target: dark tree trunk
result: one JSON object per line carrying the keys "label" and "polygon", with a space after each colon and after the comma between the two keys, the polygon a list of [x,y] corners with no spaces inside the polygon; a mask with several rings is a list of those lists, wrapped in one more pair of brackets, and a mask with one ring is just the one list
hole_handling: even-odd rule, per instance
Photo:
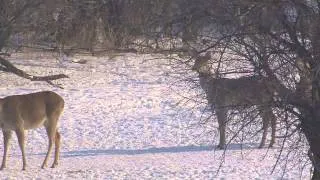
{"label": "dark tree trunk", "polygon": [[[311,153],[312,153],[310,157],[314,168],[313,172],[312,177],[313,180],[320,180],[320,138],[314,138],[313,136],[313,138],[309,140],[310,148]],[[319,134],[319,129],[318,132]]]}
{"label": "dark tree trunk", "polygon": [[10,35],[11,32],[9,27],[5,27],[1,25],[1,21],[0,24],[0,53],[3,47],[4,47],[7,40],[9,39]]}
{"label": "dark tree trunk", "polygon": [[[313,180],[320,180],[320,113],[319,113],[315,111],[315,112],[311,114],[307,113],[301,124],[302,126],[302,130],[306,137],[310,147],[309,152],[309,157],[314,167],[314,169],[312,177]],[[316,109],[318,108],[313,108]]]}
{"label": "dark tree trunk", "polygon": [[311,153],[312,153],[310,157],[314,167],[314,169],[312,177],[313,180],[320,180],[320,146],[319,129],[320,128],[318,125],[318,132],[313,132],[318,134],[317,138],[313,137],[309,139],[310,149]]}

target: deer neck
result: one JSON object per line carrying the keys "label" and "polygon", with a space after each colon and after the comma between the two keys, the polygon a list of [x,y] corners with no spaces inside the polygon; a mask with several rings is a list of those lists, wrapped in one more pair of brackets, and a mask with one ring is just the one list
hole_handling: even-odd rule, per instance
{"label": "deer neck", "polygon": [[198,70],[199,78],[204,77],[208,77],[212,76],[211,70],[209,66],[207,65],[209,64],[205,65],[199,68]]}
{"label": "deer neck", "polygon": [[207,72],[199,72],[199,79],[200,85],[205,91],[209,88],[208,85],[209,87],[211,83],[215,80],[214,76],[211,72],[205,71]]}
{"label": "deer neck", "polygon": [[199,78],[210,77],[211,76],[212,77],[213,76],[211,72],[204,71],[206,72],[199,72],[198,75],[199,73]]}

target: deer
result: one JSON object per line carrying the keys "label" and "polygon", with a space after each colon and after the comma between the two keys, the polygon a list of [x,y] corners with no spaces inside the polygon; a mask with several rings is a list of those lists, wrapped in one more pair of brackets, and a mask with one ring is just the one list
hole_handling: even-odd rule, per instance
{"label": "deer", "polygon": [[276,94],[275,90],[268,88],[267,84],[269,83],[266,77],[258,76],[257,75],[237,78],[233,79],[229,78],[219,78],[211,72],[211,68],[208,62],[211,58],[211,53],[209,52],[202,56],[193,52],[192,56],[195,60],[192,70],[197,72],[198,74],[200,85],[205,93],[207,101],[213,112],[214,110],[218,121],[219,137],[220,135],[219,143],[217,147],[219,149],[226,149],[226,127],[228,110],[235,108],[256,106],[263,121],[262,133],[262,137],[259,148],[263,148],[265,144],[269,124],[271,123],[271,139],[269,147],[273,146],[275,142],[276,126],[276,119],[272,109],[272,103],[274,99],[274,95]]}
{"label": "deer", "polygon": [[43,126],[45,127],[48,138],[49,143],[47,152],[44,160],[41,167],[44,168],[47,166],[47,162],[51,153],[53,144],[54,142],[55,148],[55,152],[54,161],[51,168],[55,168],[58,164],[59,159],[61,138],[60,134],[57,129],[58,121],[63,111],[64,107],[64,101],[62,97],[54,92],[50,91],[42,91],[29,94],[18,95],[8,96],[0,99],[0,127],[2,128],[4,145],[4,150],[2,163],[0,170],[6,169],[7,154],[9,149],[10,141],[12,134],[12,130],[16,134],[22,155],[23,166],[22,170],[26,170],[27,162],[26,164],[25,147],[25,131],[30,129],[34,129]]}

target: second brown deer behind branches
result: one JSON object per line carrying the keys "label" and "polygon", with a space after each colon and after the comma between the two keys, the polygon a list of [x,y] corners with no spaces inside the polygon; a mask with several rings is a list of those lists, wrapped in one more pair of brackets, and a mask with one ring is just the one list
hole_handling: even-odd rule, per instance
{"label": "second brown deer behind branches", "polygon": [[208,63],[211,58],[210,52],[207,52],[205,56],[201,56],[196,53],[191,54],[195,59],[195,63],[191,69],[198,73],[200,85],[205,92],[208,103],[215,112],[218,120],[220,137],[218,148],[223,149],[226,147],[226,130],[227,114],[228,110],[233,109],[256,106],[260,113],[263,123],[263,128],[262,126],[263,134],[259,147],[262,148],[265,143],[269,125],[271,122],[272,133],[269,147],[272,147],[275,142],[276,124],[276,118],[272,110],[272,104],[274,95],[276,92],[268,87],[268,82],[265,77],[257,76],[242,77],[237,79],[221,78],[217,78],[212,74]]}

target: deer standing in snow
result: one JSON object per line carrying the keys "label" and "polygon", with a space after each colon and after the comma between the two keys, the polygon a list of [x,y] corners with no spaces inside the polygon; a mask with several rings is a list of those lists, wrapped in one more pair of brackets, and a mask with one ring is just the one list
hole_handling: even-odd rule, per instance
{"label": "deer standing in snow", "polygon": [[58,164],[60,149],[60,141],[61,137],[57,129],[58,120],[63,111],[64,105],[64,101],[62,97],[55,93],[50,91],[44,91],[40,92],[22,95],[15,95],[6,97],[0,99],[0,125],[2,129],[3,133],[4,145],[4,151],[2,163],[0,170],[6,168],[6,163],[8,150],[13,130],[16,133],[18,140],[19,145],[21,150],[23,162],[23,166],[22,170],[26,170],[25,143],[25,130],[37,128],[41,126],[45,127],[49,140],[49,144],[47,153],[42,165],[42,169],[47,166],[47,162],[51,152],[53,143],[55,144],[55,154],[54,161],[51,167],[53,168],[57,166]]}
{"label": "deer standing in snow", "polygon": [[220,139],[218,147],[220,149],[225,148],[226,142],[226,130],[227,114],[228,110],[239,107],[249,107],[256,106],[258,109],[263,122],[263,133],[259,148],[262,148],[265,144],[267,132],[270,122],[272,130],[271,140],[269,146],[272,147],[275,142],[276,124],[276,118],[272,110],[271,104],[273,101],[273,97],[275,92],[266,86],[268,82],[265,77],[255,76],[243,77],[235,79],[223,78],[218,78],[213,75],[210,70],[211,68],[208,63],[211,58],[210,52],[208,52],[203,56],[196,54],[195,56],[193,52],[192,56],[196,59],[192,69],[198,73],[201,88],[204,90],[208,103],[215,112],[217,117],[219,128]]}

